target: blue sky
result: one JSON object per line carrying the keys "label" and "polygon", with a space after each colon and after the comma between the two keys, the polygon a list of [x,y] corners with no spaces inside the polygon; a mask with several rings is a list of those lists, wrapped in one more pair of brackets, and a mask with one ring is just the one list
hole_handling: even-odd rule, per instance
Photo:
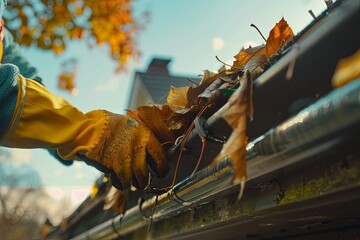
{"label": "blue sky", "polygon": [[[63,55],[59,56],[33,48],[24,48],[24,53],[34,66],[38,68],[46,86],[54,93],[63,97],[81,110],[85,112],[95,109],[105,109],[121,114],[126,107],[129,91],[135,70],[145,70],[149,62],[154,56],[172,58],[170,69],[173,75],[180,74],[199,75],[203,69],[217,70],[222,65],[215,59],[215,55],[225,61],[232,61],[235,54],[247,43],[252,42],[258,44],[265,43],[255,29],[250,27],[251,22],[258,26],[266,37],[273,26],[283,17],[287,20],[295,34],[304,28],[313,19],[308,12],[309,8],[318,16],[326,7],[323,0],[281,0],[276,1],[254,0],[249,1],[231,0],[138,0],[133,4],[136,15],[146,9],[151,15],[151,20],[144,31],[140,34],[138,45],[142,54],[138,61],[131,63],[128,74],[114,74],[115,63],[108,57],[106,47],[89,49],[86,44],[79,42],[73,42]],[[94,169],[79,162],[70,167],[63,166],[54,159],[44,150],[13,150],[12,155],[17,162],[28,164],[38,172],[43,183],[56,198],[68,194],[76,204],[88,193],[91,185],[100,174]],[[79,58],[79,67],[77,79],[78,95],[73,96],[56,88],[60,62],[71,57]]]}

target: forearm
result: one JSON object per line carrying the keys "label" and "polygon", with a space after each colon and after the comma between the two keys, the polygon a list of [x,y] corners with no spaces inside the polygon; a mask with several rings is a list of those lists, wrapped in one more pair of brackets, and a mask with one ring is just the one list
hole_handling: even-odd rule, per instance
{"label": "forearm", "polygon": [[[104,124],[105,118],[99,115],[85,114],[74,107],[62,98],[51,93],[44,87],[33,80],[27,79],[20,75],[17,75],[17,94],[13,93],[12,98],[16,95],[16,102],[15,106],[12,110],[11,119],[7,125],[6,129],[1,129],[4,133],[0,141],[1,145],[9,147],[26,148],[57,148],[63,158],[70,159],[77,153],[85,153],[96,143]],[[23,92],[18,90],[23,88]],[[0,105],[4,106],[1,101]],[[3,112],[3,107],[0,112]]]}

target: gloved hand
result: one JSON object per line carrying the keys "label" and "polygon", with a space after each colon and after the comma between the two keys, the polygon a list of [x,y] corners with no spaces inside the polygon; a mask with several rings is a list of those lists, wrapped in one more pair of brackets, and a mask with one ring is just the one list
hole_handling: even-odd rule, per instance
{"label": "gloved hand", "polygon": [[0,138],[0,145],[4,146],[22,148],[35,148],[56,149],[59,156],[65,160],[77,158],[82,160],[104,172],[110,174],[113,185],[118,188],[123,190],[129,187],[132,181],[136,187],[142,188],[146,186],[148,177],[148,165],[161,177],[167,174],[168,168],[163,148],[156,138],[146,127],[127,116],[120,115],[101,110],[97,110],[84,114],[62,98],[51,93],[43,85],[17,74],[17,91],[8,91],[12,95],[6,97],[15,98],[16,103],[11,116],[6,106],[0,109],[1,117],[2,111],[11,117],[8,124],[0,126],[5,128],[4,133]]}
{"label": "gloved hand", "polygon": [[96,110],[86,114],[89,116],[99,116],[103,115],[102,118],[108,119],[104,130],[97,142],[85,155],[81,154],[76,155],[88,164],[93,166],[105,173],[110,174],[112,184],[119,189],[125,189],[129,188],[132,182],[135,187],[139,188],[143,188],[147,185],[149,176],[148,165],[160,177],[166,176],[169,167],[165,161],[165,153],[161,145],[153,134],[144,126],[128,116],[121,115],[102,110]]}

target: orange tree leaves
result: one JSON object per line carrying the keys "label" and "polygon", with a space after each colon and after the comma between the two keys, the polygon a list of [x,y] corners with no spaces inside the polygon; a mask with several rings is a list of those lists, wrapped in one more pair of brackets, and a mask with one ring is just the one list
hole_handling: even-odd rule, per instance
{"label": "orange tree leaves", "polygon": [[109,47],[109,55],[118,63],[117,70],[123,70],[130,58],[137,56],[137,50],[135,44],[136,33],[144,25],[132,17],[131,0],[108,0],[104,1],[86,0],[36,0],[32,1],[10,0],[8,4],[7,10],[4,15],[7,27],[12,33],[16,41],[20,44],[28,46],[33,45],[41,49],[52,50],[55,54],[59,54],[63,52],[69,42],[74,39],[85,39],[89,42],[89,46],[104,44]]}
{"label": "orange tree leaves", "polygon": [[58,87],[74,95],[76,95],[77,91],[77,89],[75,85],[75,81],[77,72],[77,59],[73,58],[68,60],[67,60],[62,63],[62,67],[61,72],[58,77]]}

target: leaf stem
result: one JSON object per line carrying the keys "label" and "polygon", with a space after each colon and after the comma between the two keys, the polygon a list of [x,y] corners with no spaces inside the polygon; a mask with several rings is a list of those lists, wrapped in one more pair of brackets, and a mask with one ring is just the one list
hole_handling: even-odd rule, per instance
{"label": "leaf stem", "polygon": [[218,61],[227,66],[232,67],[231,65],[224,62],[225,61],[220,60],[218,56],[215,56]]}
{"label": "leaf stem", "polygon": [[266,43],[267,41],[260,30],[259,29],[256,25],[252,24],[250,26],[255,28],[261,36]]}
{"label": "leaf stem", "polygon": [[203,154],[205,149],[206,140],[204,137],[202,140],[202,146],[199,158],[195,167],[191,175],[189,176],[193,177],[193,176],[196,172],[201,162]]}

